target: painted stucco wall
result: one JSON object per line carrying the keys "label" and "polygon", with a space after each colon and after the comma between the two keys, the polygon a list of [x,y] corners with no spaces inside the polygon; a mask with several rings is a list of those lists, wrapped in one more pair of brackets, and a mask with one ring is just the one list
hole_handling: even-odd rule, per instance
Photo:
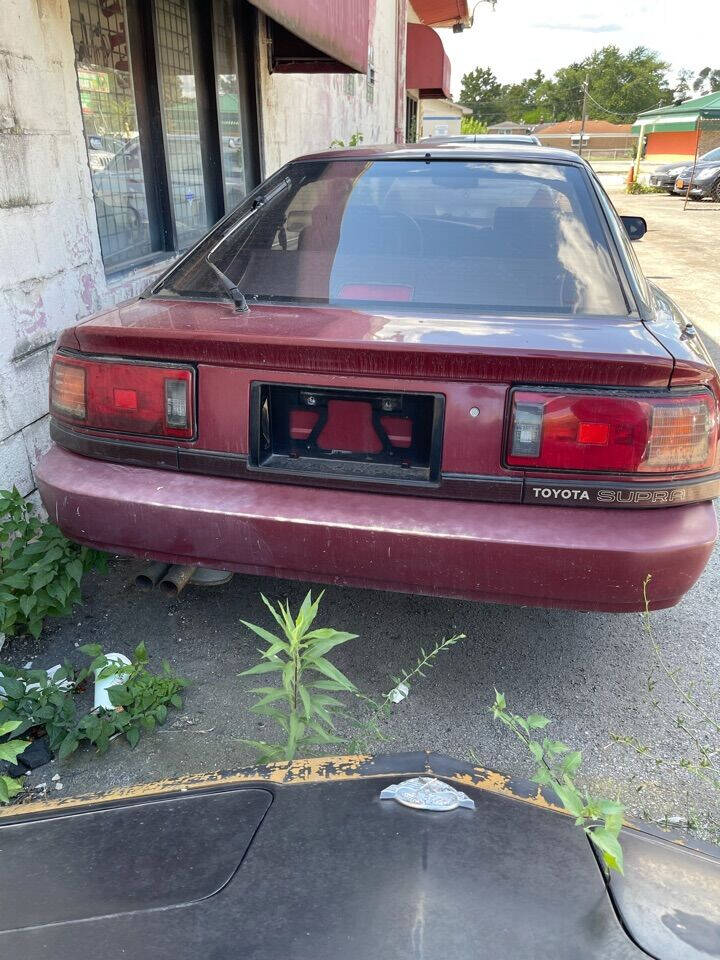
{"label": "painted stucco wall", "polygon": [[419,101],[419,118],[418,125],[420,132],[419,136],[423,138],[439,136],[457,135],[461,133],[461,123],[464,112],[461,106],[445,100],[424,99]]}
{"label": "painted stucco wall", "polygon": [[33,466],[48,444],[48,364],[57,332],[100,308],[136,294],[149,281],[139,272],[108,285],[103,269],[78,95],[67,0],[0,0],[0,489],[15,485],[25,495],[34,491]]}
{"label": "painted stucco wall", "polygon": [[678,131],[676,132],[654,132],[649,134],[647,140],[646,155],[647,159],[659,164],[694,157],[696,149],[698,136],[697,131]]}
{"label": "painted stucco wall", "polygon": [[[392,143],[394,139],[396,91],[397,41],[397,0],[371,0],[371,20],[372,56],[375,78],[372,103],[367,97],[368,77],[355,74],[269,74],[266,57],[261,54],[260,75],[264,164],[266,174],[272,173],[289,160],[305,153],[328,149],[334,139],[347,143],[356,131],[362,134],[364,143]],[[403,130],[405,118],[400,118]]]}

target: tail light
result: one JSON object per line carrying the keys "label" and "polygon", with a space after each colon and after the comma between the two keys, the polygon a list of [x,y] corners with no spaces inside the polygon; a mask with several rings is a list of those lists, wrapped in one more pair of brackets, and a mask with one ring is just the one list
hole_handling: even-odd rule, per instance
{"label": "tail light", "polygon": [[625,397],[577,392],[570,394],[516,390],[513,395],[509,441],[506,461],[509,466],[562,470],[626,473],[666,473],[699,471],[711,467],[715,459],[718,428],[716,403],[712,394],[704,390],[694,394],[659,398]]}
{"label": "tail light", "polygon": [[50,408],[54,416],[94,429],[156,437],[191,438],[194,433],[194,372],[192,368],[172,365],[165,366],[142,362],[90,359],[56,355],[51,369]]}

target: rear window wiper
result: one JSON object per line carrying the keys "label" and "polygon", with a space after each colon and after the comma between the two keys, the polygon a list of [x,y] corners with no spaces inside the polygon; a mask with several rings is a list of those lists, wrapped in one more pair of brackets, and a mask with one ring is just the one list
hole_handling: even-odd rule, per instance
{"label": "rear window wiper", "polygon": [[233,302],[237,312],[248,312],[249,308],[245,295],[224,271],[213,262],[212,258],[220,248],[238,229],[246,223],[262,208],[291,186],[290,178],[286,177],[268,193],[257,197],[254,201],[251,208],[235,223],[227,229],[209,251],[205,258],[207,264],[214,271],[227,295]]}

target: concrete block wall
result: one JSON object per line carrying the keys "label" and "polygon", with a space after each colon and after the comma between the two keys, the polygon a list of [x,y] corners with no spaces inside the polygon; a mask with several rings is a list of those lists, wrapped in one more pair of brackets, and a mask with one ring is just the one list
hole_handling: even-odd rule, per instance
{"label": "concrete block wall", "polygon": [[77,91],[67,0],[4,0],[0,5],[0,487],[15,485],[25,495],[34,490],[33,467],[48,444],[47,423],[47,369],[54,341],[60,329],[101,306],[104,282]]}

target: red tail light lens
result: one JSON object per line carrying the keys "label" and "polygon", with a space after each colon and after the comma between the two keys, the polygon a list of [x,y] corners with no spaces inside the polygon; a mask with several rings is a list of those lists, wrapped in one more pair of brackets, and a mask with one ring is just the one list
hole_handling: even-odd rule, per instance
{"label": "red tail light lens", "polygon": [[517,390],[513,395],[507,465],[575,471],[631,473],[662,473],[700,471],[711,467],[715,459],[718,429],[716,403],[712,395],[705,391],[690,395],[658,398],[622,397],[598,394],[564,394]]}
{"label": "red tail light lens", "polygon": [[94,429],[156,437],[191,438],[194,433],[194,370],[188,367],[164,366],[141,362],[87,359],[58,355],[53,360],[50,395],[51,411],[59,419],[69,419]]}

